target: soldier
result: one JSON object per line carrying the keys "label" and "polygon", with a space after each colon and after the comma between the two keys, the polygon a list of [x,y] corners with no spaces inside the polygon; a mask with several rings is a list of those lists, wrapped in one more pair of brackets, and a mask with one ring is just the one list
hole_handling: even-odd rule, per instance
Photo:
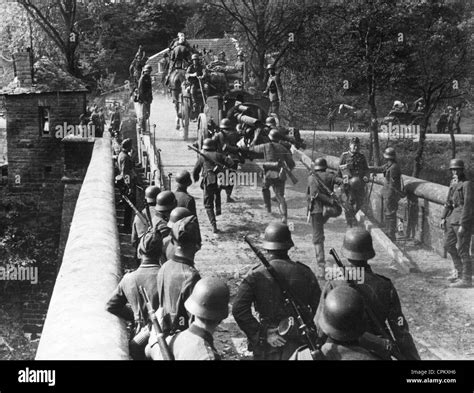
{"label": "soldier", "polygon": [[[155,214],[156,199],[157,195],[161,192],[160,188],[156,186],[150,186],[145,189],[145,195],[146,205],[143,209],[141,213],[151,222],[152,218]],[[131,242],[133,247],[137,250],[138,244],[140,239],[148,229],[146,224],[136,215],[134,219],[132,227]]]}
{"label": "soldier", "polygon": [[243,51],[239,51],[237,56],[237,60],[235,63],[235,68],[239,74],[239,79],[241,80],[242,84],[242,88],[244,88],[246,80],[247,80],[247,74],[246,63],[244,59],[244,55]]}
{"label": "soldier", "polygon": [[186,80],[190,83],[191,87],[191,95],[193,103],[193,110],[194,114],[199,113],[198,104],[203,101],[201,95],[201,87],[202,83],[198,80],[202,80],[204,76],[204,68],[200,62],[200,58],[198,54],[193,54],[191,58],[193,63],[187,68],[186,73]]}
{"label": "soldier", "polygon": [[[187,311],[194,316],[194,320],[189,328],[167,339],[171,351],[173,355],[174,360],[220,360],[221,358],[214,346],[213,339],[213,334],[223,319],[228,316],[228,304],[230,295],[228,287],[221,279],[211,278],[204,278],[198,281],[191,295],[184,304]],[[151,358],[155,360],[161,360],[162,356],[155,344],[156,341],[153,336],[150,340],[149,353]]]}
{"label": "soldier", "polygon": [[[250,152],[256,153],[264,158],[263,168],[264,170],[264,178],[262,191],[264,202],[267,212],[271,213],[271,200],[270,187],[272,187],[278,201],[283,224],[287,222],[287,205],[284,195],[285,191],[286,173],[282,165],[286,164],[287,168],[291,171],[296,165],[292,158],[291,153],[283,146],[279,143],[280,137],[277,130],[271,129],[269,136],[270,142],[250,147]],[[255,138],[258,138],[258,134],[257,129]]]}
{"label": "soldier", "polygon": [[[320,348],[325,360],[382,360],[366,349],[360,346],[359,341],[366,329],[366,321],[364,313],[364,301],[360,294],[355,290],[349,287],[343,286],[335,288],[329,292],[324,301],[324,305],[323,310],[320,314],[319,324],[324,334],[328,337],[326,343]],[[310,352],[307,346],[299,349],[292,357],[291,360],[312,360]]]}
{"label": "soldier", "polygon": [[163,239],[170,234],[170,229],[167,225],[169,220],[171,211],[176,207],[177,203],[176,199],[174,195],[171,191],[163,191],[159,193],[156,199],[155,214],[152,218],[152,223],[154,230],[161,232]]}
{"label": "soldier", "polygon": [[279,117],[279,112],[280,102],[283,97],[283,90],[280,78],[276,73],[275,67],[272,63],[267,66],[267,70],[269,75],[266,88],[263,95],[268,95],[270,100],[271,104],[269,111],[269,113],[274,113]]}
{"label": "soldier", "polygon": [[344,183],[343,190],[346,196],[348,207],[353,214],[345,212],[347,224],[351,227],[357,223],[355,217],[355,215],[362,206],[364,202],[366,193],[365,189],[365,185],[368,181],[369,170],[365,156],[359,152],[360,148],[360,141],[358,137],[351,138],[349,151],[343,153],[340,158],[338,177],[342,178]]}
{"label": "soldier", "polygon": [[[205,159],[204,157],[200,155],[193,170],[193,178],[196,183],[199,179],[199,175],[202,169],[202,176],[201,187],[204,193],[204,206],[214,233],[216,234],[219,232],[217,227],[216,216],[221,215],[220,196],[220,191],[217,179],[218,170],[216,169],[216,165],[211,160],[221,164],[230,167],[234,164],[231,159],[216,151],[216,142],[210,138],[206,138],[203,143],[203,147],[204,153],[210,160]],[[215,202],[215,212],[214,209],[214,200]]]}
{"label": "soldier", "polygon": [[[240,137],[236,130],[233,128],[230,119],[225,118],[220,121],[220,131],[214,135],[212,139],[216,141],[217,147],[217,151],[229,157],[233,161],[233,165],[229,169],[229,175],[230,177],[230,169],[237,170],[239,162],[243,163],[245,161],[238,152],[240,152],[237,144],[240,139]],[[231,197],[234,185],[230,184],[225,184],[220,187],[225,190],[227,203],[232,203],[236,201]],[[226,178],[229,178],[227,175]]]}
{"label": "soldier", "polygon": [[142,131],[146,131],[146,122],[149,118],[150,114],[150,107],[153,100],[152,84],[150,75],[152,70],[152,66],[148,63],[143,69],[142,74],[138,83],[138,102],[141,107],[141,112],[138,121],[139,126],[140,126]]}
{"label": "soldier", "polygon": [[134,337],[129,344],[130,354],[134,360],[144,359],[144,351],[149,335],[149,328],[145,321],[147,313],[146,307],[138,291],[139,287],[143,286],[149,295],[153,308],[157,309],[159,304],[156,278],[160,267],[159,263],[159,259],[162,252],[162,239],[160,233],[149,231],[141,238],[138,250],[141,259],[141,263],[137,270],[124,275],[106,306],[106,310],[124,319],[135,323],[134,330]]}
{"label": "soldier", "polygon": [[[253,351],[255,360],[288,360],[292,353],[305,342],[297,332],[289,336],[282,337],[278,332],[278,325],[291,317],[295,318],[291,311],[285,306],[281,291],[265,267],[258,265],[250,270],[239,287],[233,304],[232,313],[237,323],[247,336],[249,345],[249,350]],[[269,224],[265,230],[263,247],[268,253],[269,262],[281,279],[286,281],[291,291],[301,305],[307,306],[308,317],[314,317],[321,293],[316,277],[309,267],[301,263],[292,261],[288,255],[288,250],[294,246],[288,225],[276,222]],[[258,319],[252,314],[252,304],[258,313]]]}
{"label": "soldier", "polygon": [[378,167],[369,167],[370,172],[379,173],[384,173],[384,183],[382,191],[382,196],[384,211],[384,215],[387,233],[389,238],[394,241],[396,240],[398,203],[402,195],[401,176],[402,176],[401,169],[396,160],[396,153],[394,148],[390,147],[385,149],[383,156],[387,162],[385,165]]}
{"label": "soldier", "polygon": [[175,249],[173,258],[167,261],[161,268],[158,274],[157,279],[158,290],[160,306],[159,314],[161,320],[160,324],[165,335],[189,328],[189,317],[184,307],[185,302],[191,294],[194,287],[201,277],[194,265],[194,258],[198,248],[199,237],[198,234],[198,226],[194,216],[189,216],[175,223],[171,231]]}
{"label": "soldier", "polygon": [[[386,335],[390,336],[392,331],[401,354],[408,360],[421,360],[409,330],[408,324],[403,314],[398,294],[390,279],[374,273],[367,261],[375,256],[371,234],[365,230],[360,228],[351,228],[346,232],[343,243],[343,249],[351,268],[364,269],[364,282],[355,284],[349,283],[344,280],[334,280],[328,281],[323,291],[317,312],[315,322],[319,323],[324,307],[324,301],[333,288],[343,285],[353,286],[363,298],[366,306],[371,308],[376,316]],[[366,331],[377,336],[383,336],[376,324],[367,317],[368,323]],[[387,321],[390,331],[386,326]]]}
{"label": "soldier", "polygon": [[452,159],[450,162],[450,169],[453,177],[450,186],[440,226],[446,232],[445,243],[445,248],[452,258],[454,266],[453,274],[448,278],[452,283],[449,287],[458,288],[466,288],[472,286],[472,267],[470,253],[470,244],[474,219],[474,192],[472,183],[466,176],[464,172],[464,162],[459,159]]}
{"label": "soldier", "polygon": [[110,123],[111,123],[112,130],[117,136],[120,130],[121,122],[122,122],[121,119],[120,108],[117,106],[116,105],[114,112],[111,117]]}
{"label": "soldier", "polygon": [[326,172],[327,166],[326,158],[319,158],[315,160],[314,168],[314,172],[312,172],[308,179],[307,197],[308,203],[308,215],[310,215],[313,234],[313,243],[315,251],[317,266],[318,266],[317,273],[318,278],[325,278],[325,263],[326,265],[324,250],[324,224],[332,217],[337,217],[342,213],[342,209],[321,183],[321,182],[332,192],[335,184],[339,184],[343,181],[330,172]]}
{"label": "soldier", "polygon": [[[135,170],[134,164],[130,155],[132,148],[132,140],[128,138],[121,143],[121,150],[117,159],[117,164],[120,175],[127,187],[126,195],[134,205],[136,203],[136,186],[139,182],[138,176]],[[131,233],[132,227],[132,208],[125,202],[124,209],[124,231],[127,233]]]}
{"label": "soldier", "polygon": [[458,134],[461,134],[460,121],[461,123],[461,110],[460,106],[456,106],[453,120],[454,124],[454,132]]}
{"label": "soldier", "polygon": [[191,174],[185,170],[178,173],[176,177],[177,188],[174,193],[177,201],[177,207],[183,207],[188,209],[193,215],[197,216],[195,199],[187,192],[187,188],[192,184]]}
{"label": "soldier", "polygon": [[168,73],[165,84],[168,85],[170,76],[172,72],[176,69],[181,69],[185,70],[191,62],[191,58],[193,50],[189,44],[186,40],[184,33],[179,32],[178,35],[178,39],[170,48],[171,51],[170,56],[170,64]]}

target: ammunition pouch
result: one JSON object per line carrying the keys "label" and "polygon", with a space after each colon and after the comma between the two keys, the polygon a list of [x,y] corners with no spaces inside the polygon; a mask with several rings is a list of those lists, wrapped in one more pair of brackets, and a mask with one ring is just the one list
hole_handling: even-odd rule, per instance
{"label": "ammunition pouch", "polygon": [[342,207],[337,204],[330,206],[325,205],[323,208],[324,209],[323,214],[324,217],[333,218],[340,216],[342,213]]}
{"label": "ammunition pouch", "polygon": [[293,317],[289,317],[284,319],[279,323],[278,328],[278,333],[279,335],[288,339],[292,339],[293,341],[297,341],[301,339],[301,335],[300,334],[297,326]]}
{"label": "ammunition pouch", "polygon": [[263,163],[263,167],[265,174],[265,178],[271,180],[282,179],[282,171],[284,174],[284,171],[279,162],[265,162]]}

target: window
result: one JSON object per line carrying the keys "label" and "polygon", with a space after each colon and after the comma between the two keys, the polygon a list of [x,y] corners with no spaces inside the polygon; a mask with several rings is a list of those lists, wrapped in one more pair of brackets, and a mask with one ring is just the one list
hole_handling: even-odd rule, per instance
{"label": "window", "polygon": [[50,130],[50,107],[40,106],[39,109],[39,114],[40,136],[43,137],[50,137],[52,136]]}

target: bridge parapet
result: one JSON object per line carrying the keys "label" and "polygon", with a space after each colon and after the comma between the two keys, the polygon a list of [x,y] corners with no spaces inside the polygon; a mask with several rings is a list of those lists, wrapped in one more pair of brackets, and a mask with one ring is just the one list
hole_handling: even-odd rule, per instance
{"label": "bridge parapet", "polygon": [[92,156],[77,202],[61,266],[57,278],[35,360],[129,360],[127,333],[125,323],[115,316],[105,311],[105,304],[115,289],[121,276],[120,255],[120,246],[116,218],[114,186],[114,171],[112,163],[111,141],[106,132],[103,138],[96,139]]}

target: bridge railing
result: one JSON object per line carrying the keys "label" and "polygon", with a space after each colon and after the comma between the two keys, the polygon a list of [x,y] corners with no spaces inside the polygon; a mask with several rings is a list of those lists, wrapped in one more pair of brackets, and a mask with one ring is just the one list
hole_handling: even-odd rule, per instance
{"label": "bridge railing", "polygon": [[96,138],[91,160],[76,205],[62,262],[55,285],[36,356],[36,360],[129,360],[127,333],[125,323],[115,316],[105,311],[105,305],[115,289],[121,277],[120,248],[116,217],[114,186],[114,168],[113,168],[110,137],[105,133],[104,138]]}

